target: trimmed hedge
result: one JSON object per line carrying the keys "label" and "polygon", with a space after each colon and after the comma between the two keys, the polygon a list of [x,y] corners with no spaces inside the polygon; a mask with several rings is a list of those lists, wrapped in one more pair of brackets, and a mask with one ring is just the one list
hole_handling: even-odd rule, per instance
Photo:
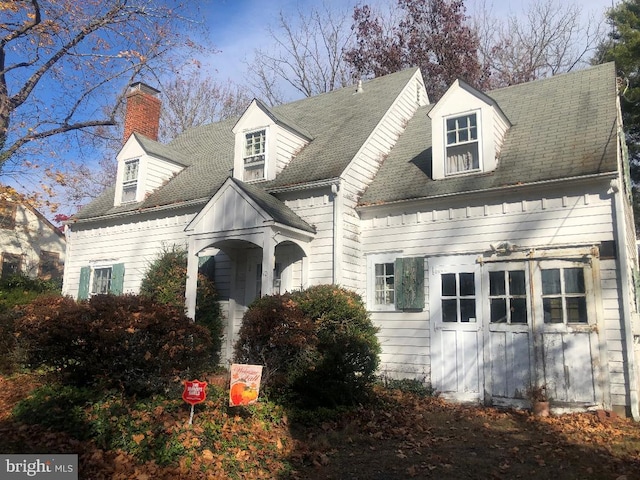
{"label": "trimmed hedge", "polygon": [[375,380],[375,373],[379,363],[380,346],[376,335],[377,329],[373,324],[359,295],[346,289],[332,285],[320,285],[300,292],[264,297],[255,301],[245,314],[236,345],[234,357],[236,362],[260,364],[265,367],[265,386],[278,394],[287,396],[300,406],[307,408],[352,405],[367,400]]}
{"label": "trimmed hedge", "polygon": [[23,308],[22,316],[15,325],[18,342],[25,352],[27,368],[48,367],[61,374],[63,381],[80,386],[96,386],[122,389],[126,394],[144,396],[166,391],[179,375],[196,374],[206,367],[211,347],[211,338],[208,329],[193,323],[183,312],[170,306],[157,304],[150,299],[140,296],[128,296],[98,295],[87,301],[77,302],[70,298],[56,297],[38,299]]}

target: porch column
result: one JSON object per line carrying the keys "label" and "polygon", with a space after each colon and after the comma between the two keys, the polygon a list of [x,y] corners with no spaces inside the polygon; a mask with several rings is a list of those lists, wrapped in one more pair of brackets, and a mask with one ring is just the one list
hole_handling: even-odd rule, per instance
{"label": "porch column", "polygon": [[186,290],[185,292],[187,316],[193,320],[195,320],[196,299],[197,291],[197,282],[199,262],[198,256],[192,252],[196,252],[194,239],[189,240],[188,254]]}
{"label": "porch column", "polygon": [[275,262],[275,250],[276,242],[274,238],[275,233],[270,228],[266,228],[264,233],[262,251],[263,255],[262,262],[262,282],[261,287],[262,295],[271,295],[273,292],[273,285]]}

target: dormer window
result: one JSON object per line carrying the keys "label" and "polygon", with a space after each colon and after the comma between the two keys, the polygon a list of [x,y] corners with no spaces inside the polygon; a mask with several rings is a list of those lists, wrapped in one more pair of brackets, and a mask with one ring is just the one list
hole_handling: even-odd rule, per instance
{"label": "dormer window", "polygon": [[245,148],[243,160],[244,162],[244,181],[261,180],[265,178],[265,166],[266,144],[266,130],[262,129],[257,131],[246,133],[245,138]]}
{"label": "dormer window", "polygon": [[446,118],[446,175],[456,174],[480,170],[478,122],[476,113],[466,115]]}
{"label": "dormer window", "polygon": [[138,179],[139,161],[138,159],[125,162],[123,180],[122,199],[122,203],[134,202],[136,200]]}

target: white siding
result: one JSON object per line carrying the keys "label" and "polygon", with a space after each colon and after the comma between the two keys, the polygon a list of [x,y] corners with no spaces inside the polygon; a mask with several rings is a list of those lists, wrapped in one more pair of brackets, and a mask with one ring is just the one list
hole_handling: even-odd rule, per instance
{"label": "white siding", "polygon": [[333,213],[334,203],[330,196],[328,188],[301,192],[278,195],[283,202],[310,225],[316,226],[316,235],[310,245],[310,257],[304,261],[309,261],[308,282],[304,288],[314,285],[333,283],[333,259],[334,237]]}
{"label": "white siding", "polygon": [[369,137],[343,174],[341,197],[343,203],[342,214],[342,224],[335,227],[342,229],[341,276],[338,280],[340,284],[348,288],[356,290],[359,294],[364,294],[364,284],[360,282],[364,269],[360,236],[360,224],[359,217],[355,209],[363,192],[375,177],[381,164],[405,128],[408,121],[414,114],[418,106],[416,99],[416,81],[410,81]]}
{"label": "white siding", "polygon": [[[459,199],[448,204],[442,201],[425,202],[419,207],[400,209],[368,209],[362,212],[361,237],[365,255],[401,249],[399,256],[407,257],[420,256],[428,257],[455,254],[482,254],[490,251],[490,244],[508,241],[523,250],[553,246],[587,245],[614,240],[612,217],[612,204],[606,192],[608,184],[593,185],[589,194],[573,194],[570,188],[565,189],[566,196],[531,196],[526,200],[511,201],[507,198],[499,203],[479,203],[461,204]],[[428,301],[424,312],[373,312],[372,317],[381,330],[379,336],[383,349],[381,369],[420,376],[429,370],[429,316]],[[605,327],[604,331],[613,406],[629,404],[625,394],[619,284],[615,260],[601,260],[602,307]],[[367,283],[364,272],[359,278],[360,285]]]}
{"label": "white siding", "polygon": [[80,225],[72,225],[68,231],[69,249],[67,253],[68,260],[65,267],[63,294],[76,297],[78,293],[80,270],[83,266],[96,265],[110,265],[118,263],[125,263],[124,293],[138,293],[142,279],[151,261],[165,248],[173,245],[186,246],[185,226],[193,218],[193,214],[182,215],[150,218],[133,223],[122,223],[99,227],[87,227]]}
{"label": "white siding", "polygon": [[145,193],[151,193],[170,179],[176,173],[184,168],[176,164],[147,156],[143,159],[145,164],[144,169],[145,173],[142,179],[142,187]]}
{"label": "white siding", "polygon": [[282,170],[308,142],[289,131],[283,128],[273,129],[276,136],[276,162],[275,175],[278,175]]}
{"label": "white siding", "polygon": [[40,261],[40,252],[45,251],[59,254],[60,265],[64,265],[66,248],[64,237],[56,233],[52,226],[27,207],[17,202],[15,216],[15,226],[14,230],[0,229],[0,261],[3,253],[22,256],[22,271],[33,278],[37,275]]}

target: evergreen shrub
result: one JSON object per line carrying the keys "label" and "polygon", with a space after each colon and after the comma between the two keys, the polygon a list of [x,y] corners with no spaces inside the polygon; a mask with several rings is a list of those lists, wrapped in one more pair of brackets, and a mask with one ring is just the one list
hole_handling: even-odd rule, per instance
{"label": "evergreen shrub", "polygon": [[265,368],[270,386],[287,395],[300,406],[307,408],[326,407],[334,408],[339,405],[352,405],[366,400],[375,382],[375,373],[379,362],[380,346],[376,335],[377,329],[373,324],[360,296],[354,292],[334,285],[320,285],[302,291],[284,295],[266,296],[255,301],[246,312],[235,348],[235,362],[262,364]]}
{"label": "evergreen shrub", "polygon": [[[177,309],[184,310],[186,299],[185,295],[187,276],[187,250],[175,245],[170,247],[165,247],[150,265],[141,283],[140,295],[150,298],[156,302],[172,306]],[[212,341],[212,346],[210,354],[210,364],[219,365],[223,331],[223,317],[219,302],[218,294],[213,280],[199,272],[198,278],[195,321],[209,330]]]}
{"label": "evergreen shrub", "polygon": [[234,352],[234,362],[239,363],[263,365],[262,388],[268,392],[282,393],[292,378],[312,367],[313,363],[311,359],[315,353],[317,341],[314,324],[301,310],[288,294],[267,296],[256,299],[245,312]]}

